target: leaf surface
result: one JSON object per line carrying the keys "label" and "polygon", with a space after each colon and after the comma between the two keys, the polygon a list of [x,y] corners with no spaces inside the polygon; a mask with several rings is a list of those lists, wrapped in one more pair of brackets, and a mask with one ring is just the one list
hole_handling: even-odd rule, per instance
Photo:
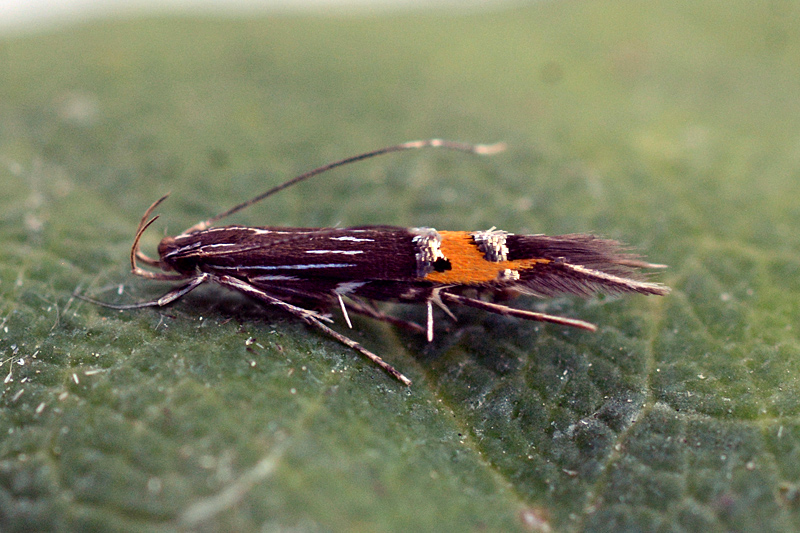
{"label": "leaf surface", "polygon": [[[1,530],[453,530],[795,530],[800,527],[800,403],[798,322],[800,318],[800,224],[797,135],[800,130],[798,8],[790,2],[547,2],[494,12],[208,19],[168,18],[100,22],[0,41],[0,187],[0,369],[4,378],[0,412],[0,523]],[[142,245],[152,255],[158,241],[314,166],[396,142],[431,137],[510,144],[511,150],[492,159],[431,151],[388,156],[316,178],[233,217],[236,224],[309,226],[387,224],[473,231],[493,226],[516,233],[593,232],[629,242],[655,262],[671,265],[656,277],[675,289],[667,298],[518,300],[514,305],[593,321],[600,329],[593,334],[459,309],[455,324],[439,314],[434,342],[359,318],[348,333],[415,381],[407,389],[341,345],[278,313],[214,288],[198,290],[169,309],[118,312],[72,298],[75,289],[109,301],[130,302],[158,297],[169,285],[131,277],[126,258],[139,217],[154,199],[173,191]],[[421,308],[389,307],[404,319],[424,320]]]}

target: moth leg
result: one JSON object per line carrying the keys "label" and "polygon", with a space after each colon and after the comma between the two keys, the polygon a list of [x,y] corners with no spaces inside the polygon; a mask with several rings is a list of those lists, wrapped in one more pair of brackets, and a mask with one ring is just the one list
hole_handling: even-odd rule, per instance
{"label": "moth leg", "polygon": [[333,320],[314,311],[293,305],[271,295],[252,285],[232,276],[224,275],[219,276],[213,276],[213,281],[225,287],[235,290],[252,297],[264,303],[276,306],[305,321],[311,318],[318,321],[322,321],[333,322]]}
{"label": "moth leg", "polygon": [[386,314],[373,307],[353,298],[348,298],[347,305],[351,311],[373,319],[389,323],[389,324],[419,333],[425,333],[426,329],[416,323],[400,319]]}
{"label": "moth leg", "polygon": [[96,305],[112,309],[121,310],[127,310],[151,307],[163,307],[179,299],[210,279],[210,274],[201,274],[188,282],[169,291],[159,298],[155,300],[130,304],[111,304],[82,295],[76,292],[73,296]]}
{"label": "moth leg", "polygon": [[433,305],[434,303],[450,317],[455,322],[457,322],[457,318],[447,306],[441,298],[442,289],[434,289],[430,296],[426,301],[426,329],[425,327],[426,338],[428,342],[432,342],[434,337],[434,326]]}
{"label": "moth leg", "polygon": [[353,327],[349,316],[343,299],[340,293],[336,293],[339,305],[346,323],[351,330]]}
{"label": "moth leg", "polygon": [[355,341],[339,333],[312,317],[304,320],[309,324],[314,326],[345,345],[356,350],[366,357],[390,375],[402,383],[407,386],[411,385],[411,380],[398,371],[384,360]]}
{"label": "moth leg", "polygon": [[426,300],[426,310],[427,314],[426,327],[426,337],[428,342],[432,342],[434,335],[434,322],[433,313],[432,300]]}
{"label": "moth leg", "polygon": [[313,311],[290,304],[270,295],[256,287],[233,277],[225,275],[221,276],[214,276],[212,280],[223,286],[243,293],[269,305],[274,305],[299,318],[308,324],[313,326],[345,345],[359,352],[390,375],[405,385],[410,385],[411,381],[405,376],[378,356],[358,343],[323,324],[322,320],[332,322],[331,319]]}
{"label": "moth leg", "polygon": [[443,300],[480,309],[502,315],[508,316],[512,316],[528,320],[547,322],[574,327],[590,331],[596,331],[597,326],[591,323],[585,321],[514,308],[450,293],[443,292],[439,294]]}

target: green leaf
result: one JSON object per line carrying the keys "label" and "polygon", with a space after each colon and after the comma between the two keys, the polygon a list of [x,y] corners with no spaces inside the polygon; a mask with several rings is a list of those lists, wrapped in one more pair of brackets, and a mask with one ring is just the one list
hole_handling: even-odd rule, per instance
{"label": "green leaf", "polygon": [[[0,41],[0,376],[0,530],[40,530],[553,530],[795,530],[800,528],[800,245],[799,172],[800,13],[792,2],[598,2],[546,2],[491,12],[241,18],[167,18],[99,22]],[[397,142],[430,137],[510,144],[509,152],[490,158],[432,151],[391,155],[314,178],[230,219],[245,224],[313,226],[383,224],[473,231],[494,226],[516,233],[592,232],[623,240],[670,269],[655,276],[675,289],[666,298],[522,299],[513,304],[591,321],[600,326],[594,334],[459,309],[456,323],[438,314],[435,342],[363,319],[348,333],[414,380],[408,389],[355,353],[285,316],[217,288],[200,289],[169,308],[119,312],[73,298],[75,290],[112,302],[144,301],[165,293],[169,284],[134,278],[128,271],[128,250],[138,221],[150,202],[171,191],[142,247],[152,255],[162,233],[173,234],[314,166]],[[386,309],[405,319],[424,320],[424,309],[394,306]]]}

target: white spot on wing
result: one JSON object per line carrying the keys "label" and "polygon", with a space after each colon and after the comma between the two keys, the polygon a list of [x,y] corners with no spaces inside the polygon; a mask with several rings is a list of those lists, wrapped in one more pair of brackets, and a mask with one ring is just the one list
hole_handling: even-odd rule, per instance
{"label": "white spot on wing", "polygon": [[365,252],[359,250],[350,251],[332,250],[307,250],[306,253],[313,254],[331,254],[352,255],[361,254]]}
{"label": "white spot on wing", "polygon": [[222,248],[231,247],[238,247],[242,246],[240,244],[228,243],[219,243],[221,244],[217,244],[203,245],[203,248],[206,249]]}
{"label": "white spot on wing", "polygon": [[358,238],[351,236],[344,236],[340,237],[331,237],[331,240],[343,241],[362,242],[374,242],[374,239],[364,238]]}
{"label": "white spot on wing", "polygon": [[472,233],[473,240],[484,255],[487,261],[496,262],[506,261],[509,251],[506,243],[506,239],[509,233],[503,231],[497,230],[494,227],[488,230]]}
{"label": "white spot on wing", "polygon": [[518,270],[510,269],[505,269],[499,273],[498,278],[501,281],[516,281],[520,280],[520,274]]}
{"label": "white spot on wing", "polygon": [[250,277],[251,281],[296,281],[299,279],[293,276],[279,275],[264,275],[262,276],[258,276],[251,278]]}
{"label": "white spot on wing", "polygon": [[226,270],[303,270],[312,269],[335,268],[344,268],[357,266],[356,264],[348,263],[324,263],[320,264],[307,264],[285,265],[259,265],[237,266],[229,266],[215,265],[213,269]]}
{"label": "white spot on wing", "polygon": [[351,293],[357,289],[367,284],[367,282],[355,281],[349,282],[343,282],[338,284],[334,290],[334,292],[345,295]]}

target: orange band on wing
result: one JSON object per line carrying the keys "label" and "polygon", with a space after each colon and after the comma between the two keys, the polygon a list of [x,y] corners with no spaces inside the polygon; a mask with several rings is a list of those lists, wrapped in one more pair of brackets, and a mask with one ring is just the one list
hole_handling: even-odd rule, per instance
{"label": "orange band on wing", "polygon": [[477,246],[470,232],[450,231],[439,231],[441,238],[440,249],[443,255],[450,261],[452,269],[442,272],[432,272],[425,276],[426,280],[447,284],[461,284],[465,285],[486,283],[496,280],[504,270],[523,270],[532,268],[537,264],[546,264],[552,261],[544,258],[493,262],[486,260],[483,253]]}

